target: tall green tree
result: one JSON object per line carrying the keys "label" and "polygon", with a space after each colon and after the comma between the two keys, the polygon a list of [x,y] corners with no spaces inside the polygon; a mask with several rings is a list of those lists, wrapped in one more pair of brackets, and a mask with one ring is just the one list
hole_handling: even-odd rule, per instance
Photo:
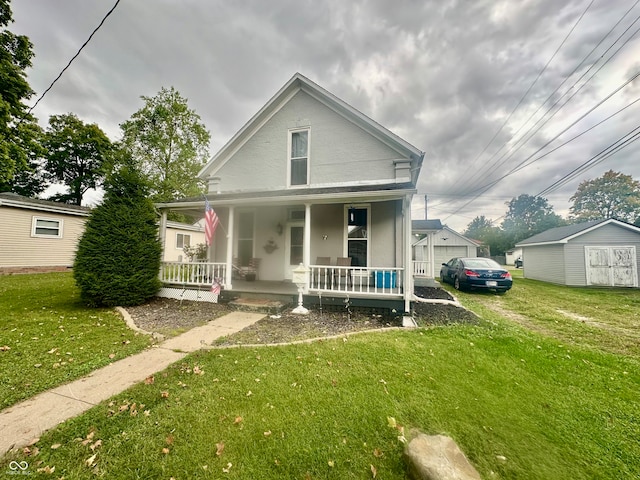
{"label": "tall green tree", "polygon": [[592,220],[614,218],[632,223],[640,219],[640,182],[627,175],[609,170],[601,177],[580,183],[576,192],[570,199],[572,203],[570,210],[570,217],[577,221],[587,221]]}
{"label": "tall green tree", "polygon": [[73,272],[82,300],[92,306],[128,306],[141,304],[155,295],[160,287],[158,276],[160,265],[162,248],[158,233],[157,217],[153,204],[148,195],[148,186],[140,173],[132,168],[124,167],[109,176],[105,184],[105,194],[103,202],[92,211],[86,224],[85,231],[79,242]]}
{"label": "tall green tree", "polygon": [[151,196],[154,201],[165,201],[197,195],[202,192],[204,185],[197,177],[198,172],[208,159],[208,151],[210,135],[196,112],[188,107],[187,100],[174,88],[167,89],[163,87],[155,97],[141,97],[144,101],[144,106],[132,115],[130,119],[120,125],[123,133],[122,144],[137,164],[139,168],[151,183]]}
{"label": "tall green tree", "polygon": [[48,129],[45,133],[43,143],[47,151],[46,169],[52,180],[64,184],[68,189],[67,193],[58,194],[51,199],[81,206],[83,196],[87,190],[96,188],[102,185],[113,148],[112,143],[104,132],[95,124],[86,124],[72,113],[50,116]]}
{"label": "tall green tree", "polygon": [[[28,37],[21,35],[15,35],[6,28],[13,20],[9,0],[0,0],[0,189],[5,190],[11,189],[8,186],[17,172],[28,169],[29,151],[25,144],[29,142],[29,128],[24,128],[22,124],[36,124],[35,118],[27,113],[28,109],[23,102],[31,97],[34,93],[30,87],[26,77],[25,70],[30,67],[33,56],[32,45]],[[21,137],[26,134],[26,138]]]}
{"label": "tall green tree", "polygon": [[19,147],[24,154],[21,161],[17,163],[12,178],[3,182],[0,180],[0,191],[10,191],[28,197],[36,197],[44,191],[49,185],[49,177],[46,173],[45,168],[45,161],[44,157],[46,152],[42,144],[43,136],[43,131],[41,127],[35,122],[24,122],[18,123],[15,127],[17,134],[14,138],[15,146]]}
{"label": "tall green tree", "polygon": [[502,223],[502,228],[506,234],[510,237],[511,246],[524,239],[546,230],[552,228],[566,224],[562,217],[554,213],[553,208],[544,197],[523,194],[507,202],[508,210]]}
{"label": "tall green tree", "polygon": [[473,239],[484,240],[487,236],[490,233],[497,228],[493,226],[493,221],[489,219],[483,215],[475,217],[468,225],[463,235]]}

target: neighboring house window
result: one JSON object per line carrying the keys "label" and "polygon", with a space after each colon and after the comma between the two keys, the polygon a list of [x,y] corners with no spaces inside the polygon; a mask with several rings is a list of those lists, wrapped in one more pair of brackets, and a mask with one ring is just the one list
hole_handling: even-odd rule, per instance
{"label": "neighboring house window", "polygon": [[290,173],[290,186],[308,185],[309,153],[309,129],[290,131],[289,167]]}
{"label": "neighboring house window", "polygon": [[62,227],[63,225],[62,220],[34,216],[32,220],[32,236],[37,237],[62,238]]}
{"label": "neighboring house window", "polygon": [[182,249],[185,247],[189,247],[190,245],[190,240],[191,236],[189,234],[185,234],[177,233],[176,240],[176,248],[178,249]]}
{"label": "neighboring house window", "polygon": [[357,266],[364,267],[368,266],[369,240],[369,207],[366,206],[362,207],[348,207],[347,212],[347,256],[351,257],[351,262],[352,266]]}

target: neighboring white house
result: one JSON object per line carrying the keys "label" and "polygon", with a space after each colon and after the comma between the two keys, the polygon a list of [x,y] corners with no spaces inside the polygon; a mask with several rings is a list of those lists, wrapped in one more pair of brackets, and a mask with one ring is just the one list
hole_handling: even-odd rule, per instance
{"label": "neighboring white house", "polygon": [[84,230],[84,225],[89,214],[90,208],[30,198],[11,193],[0,193],[0,222],[3,226],[0,230],[0,273],[9,273],[65,270],[73,266],[78,242]]}
{"label": "neighboring white house", "polygon": [[178,222],[167,221],[166,225],[166,229],[164,237],[164,247],[163,260],[166,262],[186,262],[190,260],[184,252],[183,247],[194,246],[205,243],[205,238],[204,227],[197,223],[192,225]]}
{"label": "neighboring white house", "polygon": [[[205,287],[212,277],[221,279],[226,291],[241,291],[243,284],[232,275],[238,269],[259,265],[257,289],[266,293],[272,287],[294,279],[294,272],[301,264],[307,270],[304,292],[318,299],[322,294],[322,302],[347,297],[351,303],[371,304],[371,300],[389,300],[409,310],[412,296],[411,205],[424,153],[304,76],[296,74],[241,128],[198,174],[208,185],[207,199],[221,221],[209,252],[211,270],[192,285]],[[200,197],[156,205],[164,213],[170,210],[203,216],[204,200]],[[185,276],[172,266],[165,265],[162,274],[166,284],[182,288]]]}
{"label": "neighboring white house", "polygon": [[515,247],[522,248],[524,277],[554,283],[572,286],[605,286],[638,287],[638,270],[640,266],[640,227],[613,219],[606,219],[554,228],[533,236],[518,243]]}
{"label": "neighboring white house", "polygon": [[434,250],[434,238],[443,227],[439,219],[427,219],[423,220],[412,220],[412,246],[413,270],[414,276],[430,278],[434,278],[439,270],[433,261],[435,253]]}
{"label": "neighboring white house", "polygon": [[433,236],[434,246],[434,259],[436,275],[439,275],[440,267],[442,263],[448,262],[451,258],[458,257],[478,257],[478,249],[481,244],[476,241],[468,238],[447,226],[443,226],[443,229]]}

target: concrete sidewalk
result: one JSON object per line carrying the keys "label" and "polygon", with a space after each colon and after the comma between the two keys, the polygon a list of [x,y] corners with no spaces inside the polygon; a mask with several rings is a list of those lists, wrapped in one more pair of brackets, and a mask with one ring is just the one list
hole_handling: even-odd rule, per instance
{"label": "concrete sidewalk", "polygon": [[254,323],[265,316],[257,313],[233,312],[214,320],[205,325],[191,329],[183,334],[167,340],[157,346],[109,365],[93,372],[85,377],[42,393],[34,397],[6,409],[0,412],[0,455],[4,455],[10,448],[25,446],[45,431],[72,417],[76,416],[103,401],[142,381],[153,374],[184,358],[187,354],[198,350],[220,337],[234,333]]}

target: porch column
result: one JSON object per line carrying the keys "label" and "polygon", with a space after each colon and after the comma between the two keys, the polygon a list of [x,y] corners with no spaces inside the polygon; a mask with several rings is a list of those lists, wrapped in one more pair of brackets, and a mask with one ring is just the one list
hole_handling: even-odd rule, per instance
{"label": "porch column", "polygon": [[225,282],[225,288],[230,289],[232,288],[232,279],[233,269],[232,265],[233,259],[233,243],[234,221],[234,206],[230,206],[228,209],[227,242],[226,257]]}
{"label": "porch column", "polygon": [[[311,254],[310,248],[311,240],[311,204],[307,203],[305,206],[305,215],[304,236],[303,259],[304,265],[308,268],[310,264]],[[309,279],[307,275],[307,282],[304,291],[308,294],[309,286]]]}
{"label": "porch column", "polygon": [[429,254],[430,262],[431,278],[435,279],[435,251],[434,244],[435,240],[436,232],[431,232],[429,235]]}
{"label": "porch column", "polygon": [[404,291],[405,313],[406,314],[410,313],[411,307],[411,300],[413,293],[413,273],[411,251],[412,220],[411,213],[411,195],[407,195],[403,202],[403,207],[404,213],[403,217],[404,221],[403,243],[404,263]]}
{"label": "porch column", "polygon": [[162,247],[163,260],[164,262],[165,254],[166,237],[167,219],[167,215],[166,210],[161,210],[161,214],[159,228],[159,239],[161,243]]}

